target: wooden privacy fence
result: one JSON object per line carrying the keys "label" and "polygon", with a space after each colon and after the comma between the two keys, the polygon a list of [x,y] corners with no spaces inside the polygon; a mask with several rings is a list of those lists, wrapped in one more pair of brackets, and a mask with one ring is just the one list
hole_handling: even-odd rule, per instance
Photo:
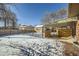
{"label": "wooden privacy fence", "polygon": [[6,35],[17,34],[15,33],[20,33],[20,31],[19,31],[15,29],[16,30],[12,29],[0,29],[0,36]]}

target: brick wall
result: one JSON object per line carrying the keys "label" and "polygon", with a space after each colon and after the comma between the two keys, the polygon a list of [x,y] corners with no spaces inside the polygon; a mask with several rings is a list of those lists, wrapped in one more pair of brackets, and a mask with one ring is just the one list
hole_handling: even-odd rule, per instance
{"label": "brick wall", "polygon": [[68,17],[72,17],[78,15],[79,15],[79,3],[69,3],[68,12]]}

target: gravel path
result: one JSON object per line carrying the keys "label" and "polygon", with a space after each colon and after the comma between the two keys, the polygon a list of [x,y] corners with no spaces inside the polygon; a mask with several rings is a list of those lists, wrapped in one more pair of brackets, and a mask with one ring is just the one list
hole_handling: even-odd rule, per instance
{"label": "gravel path", "polygon": [[35,37],[26,35],[20,35],[22,34],[18,35],[14,35],[2,37],[0,39],[0,55],[5,56],[11,56],[9,55],[14,56],[14,55],[21,56],[63,56],[64,44],[63,44],[57,40],[56,39],[52,39],[40,38]]}

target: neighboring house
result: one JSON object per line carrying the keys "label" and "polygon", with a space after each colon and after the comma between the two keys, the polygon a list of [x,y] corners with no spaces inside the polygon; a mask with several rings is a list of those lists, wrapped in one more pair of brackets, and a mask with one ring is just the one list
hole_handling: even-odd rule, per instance
{"label": "neighboring house", "polygon": [[26,30],[26,25],[19,25],[18,28],[20,30]]}
{"label": "neighboring house", "polygon": [[18,28],[20,30],[29,32],[30,30],[30,32],[34,31],[34,27],[30,25],[19,25]]}
{"label": "neighboring house", "polygon": [[27,29],[26,30],[30,31],[34,31],[34,27],[31,25],[26,26]]}
{"label": "neighboring house", "polygon": [[43,29],[43,25],[36,25],[34,29],[36,32],[41,33],[42,33]]}

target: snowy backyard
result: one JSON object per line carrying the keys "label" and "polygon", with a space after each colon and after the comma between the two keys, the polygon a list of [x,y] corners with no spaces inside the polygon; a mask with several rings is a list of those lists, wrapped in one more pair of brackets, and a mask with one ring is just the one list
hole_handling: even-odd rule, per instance
{"label": "snowy backyard", "polygon": [[64,44],[63,44],[56,39],[50,39],[38,37],[28,35],[24,34],[20,34],[16,35],[12,35],[1,37],[0,38],[0,57],[1,55],[4,56],[63,56],[64,55],[63,52],[64,48]]}

